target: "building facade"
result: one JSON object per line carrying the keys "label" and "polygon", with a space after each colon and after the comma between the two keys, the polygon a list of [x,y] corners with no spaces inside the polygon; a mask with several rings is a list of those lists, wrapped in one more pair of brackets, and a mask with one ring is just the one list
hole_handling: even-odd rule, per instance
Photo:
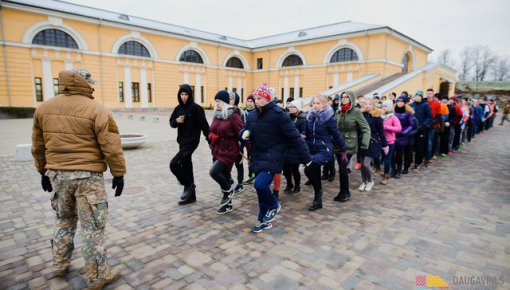
{"label": "building facade", "polygon": [[90,71],[98,82],[94,96],[108,108],[164,108],[177,106],[176,94],[179,84],[188,83],[194,88],[196,102],[206,106],[212,104],[215,93],[222,89],[237,91],[244,102],[248,94],[261,83],[266,82],[276,90],[278,98],[307,97],[321,93],[334,94],[347,89],[369,96],[375,91],[382,93],[422,90],[432,88],[444,94],[453,95],[455,83],[455,71],[439,65],[426,63],[430,48],[386,26],[360,23],[348,21],[250,40],[243,40],[217,34],[59,1],[14,0],[0,2],[1,47],[0,52],[0,106],[13,107],[35,107],[58,93],[58,71],[75,67],[83,67]]}

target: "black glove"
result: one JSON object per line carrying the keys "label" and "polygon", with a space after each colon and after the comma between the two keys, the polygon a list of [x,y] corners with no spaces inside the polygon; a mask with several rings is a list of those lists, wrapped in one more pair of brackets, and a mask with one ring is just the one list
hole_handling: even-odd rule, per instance
{"label": "black glove", "polygon": [[43,190],[48,192],[52,192],[53,190],[49,177],[45,175],[42,175],[41,178],[41,183]]}
{"label": "black glove", "polygon": [[112,189],[116,189],[115,191],[115,195],[116,197],[121,195],[124,187],[124,181],[123,176],[117,176],[119,177],[114,177],[112,181]]}

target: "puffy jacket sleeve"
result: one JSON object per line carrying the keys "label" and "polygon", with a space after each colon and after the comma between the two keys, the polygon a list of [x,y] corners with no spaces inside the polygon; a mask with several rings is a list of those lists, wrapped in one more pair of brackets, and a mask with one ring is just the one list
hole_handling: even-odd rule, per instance
{"label": "puffy jacket sleeve", "polygon": [[371,135],[370,127],[367,122],[363,115],[360,111],[356,111],[357,116],[356,117],[356,123],[361,132],[362,136],[361,137],[361,143],[360,148],[363,149],[368,149],[369,144]]}
{"label": "puffy jacket sleeve", "polygon": [[280,120],[280,131],[284,138],[283,139],[287,140],[288,144],[294,148],[296,148],[300,155],[301,163],[306,164],[311,161],[311,156],[308,147],[305,142],[302,138],[300,133],[293,123],[287,113],[282,113]]}
{"label": "puffy jacket sleeve", "polygon": [[426,103],[422,106],[424,106],[424,120],[422,125],[425,127],[430,125],[432,121],[432,114],[431,109],[428,103]]}
{"label": "puffy jacket sleeve", "polygon": [[111,174],[115,177],[120,176],[124,176],[126,172],[126,166],[121,143],[119,130],[114,120],[112,115],[105,111],[98,114],[95,120],[95,133],[101,150],[110,169]]}
{"label": "puffy jacket sleeve", "polygon": [[375,125],[376,129],[377,132],[375,132],[378,136],[381,142],[382,147],[386,147],[388,145],[387,142],[384,132],[383,118],[379,117],[377,119],[376,117],[376,121]]}
{"label": "puffy jacket sleeve", "polygon": [[384,124],[384,127],[385,131],[389,131],[392,132],[397,133],[401,132],[402,128],[402,127],[398,118],[394,116],[392,116],[390,121],[391,121],[389,125]]}
{"label": "puffy jacket sleeve", "polygon": [[327,122],[327,128],[334,141],[339,147],[340,152],[345,152],[347,151],[347,147],[336,125],[335,118],[331,117]]}
{"label": "puffy jacket sleeve", "polygon": [[45,172],[46,161],[45,152],[46,150],[44,140],[43,132],[40,126],[39,121],[37,109],[33,119],[32,141],[32,145],[31,152],[34,159],[36,169],[42,176]]}
{"label": "puffy jacket sleeve", "polygon": [[405,117],[407,124],[407,126],[401,133],[406,136],[410,134],[410,133],[413,129],[414,125],[414,119],[412,114],[408,113],[406,113]]}

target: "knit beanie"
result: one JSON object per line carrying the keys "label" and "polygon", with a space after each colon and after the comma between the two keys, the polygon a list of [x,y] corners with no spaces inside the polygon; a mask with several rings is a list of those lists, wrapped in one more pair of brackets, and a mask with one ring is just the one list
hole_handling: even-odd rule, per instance
{"label": "knit beanie", "polygon": [[253,95],[257,95],[263,97],[269,101],[273,101],[274,99],[274,91],[272,88],[268,88],[267,83],[263,83],[262,85],[258,87],[254,90]]}
{"label": "knit beanie", "polygon": [[252,95],[251,93],[247,98],[247,100],[252,100],[250,101],[255,102],[254,97],[253,93]]}
{"label": "knit beanie", "polygon": [[301,111],[303,105],[301,101],[302,100],[297,99],[295,100],[293,100],[288,106],[288,107],[292,107],[292,106],[297,108],[298,111]]}
{"label": "knit beanie", "polygon": [[227,104],[231,103],[230,102],[230,97],[229,93],[225,90],[221,90],[215,95],[214,99],[216,100],[218,99],[222,101]]}

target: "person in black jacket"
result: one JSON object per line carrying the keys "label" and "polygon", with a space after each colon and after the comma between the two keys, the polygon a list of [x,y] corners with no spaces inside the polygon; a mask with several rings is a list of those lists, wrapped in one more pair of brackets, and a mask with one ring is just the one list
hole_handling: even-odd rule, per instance
{"label": "person in black jacket", "polygon": [[179,104],[172,113],[169,120],[170,126],[178,129],[177,141],[179,145],[179,151],[170,162],[170,169],[184,188],[179,205],[182,205],[195,202],[196,198],[192,160],[192,155],[198,146],[200,141],[200,133],[202,132],[206,139],[209,133],[209,125],[205,116],[204,108],[194,102],[193,93],[190,86],[187,83],[180,86],[177,96]]}
{"label": "person in black jacket", "polygon": [[[301,162],[300,157],[300,153],[295,147],[289,146],[286,151],[285,156],[285,160],[283,164],[283,174],[286,180],[287,184],[285,191],[287,193],[291,193],[295,194],[299,193],[301,189],[300,187],[301,175],[299,170],[299,166]],[[304,133],[306,125],[306,113],[301,111],[302,106],[302,102],[299,100],[295,100],[288,104],[287,107],[291,120],[302,136],[304,136]]]}
{"label": "person in black jacket", "polygon": [[281,207],[278,203],[276,197],[272,192],[270,186],[272,183],[274,175],[281,172],[285,153],[288,145],[296,148],[300,154],[301,163],[307,164],[311,164],[311,157],[307,147],[299,132],[290,119],[289,115],[281,108],[274,103],[274,90],[267,87],[267,84],[263,84],[256,89],[253,93],[257,109],[248,115],[247,121],[239,133],[240,139],[246,142],[251,153],[250,167],[256,176],[254,184],[254,187],[257,192],[259,204],[259,213],[258,218],[259,224],[252,228],[252,232],[257,233],[272,227],[271,223],[275,218]]}
{"label": "person in black jacket", "polygon": [[414,137],[415,141],[415,164],[413,169],[418,170],[420,169],[425,156],[427,150],[428,140],[428,130],[429,126],[432,121],[432,113],[428,102],[423,99],[424,95],[422,91],[417,91],[414,98],[414,101],[411,105],[415,112],[415,116],[419,123],[418,131]]}

